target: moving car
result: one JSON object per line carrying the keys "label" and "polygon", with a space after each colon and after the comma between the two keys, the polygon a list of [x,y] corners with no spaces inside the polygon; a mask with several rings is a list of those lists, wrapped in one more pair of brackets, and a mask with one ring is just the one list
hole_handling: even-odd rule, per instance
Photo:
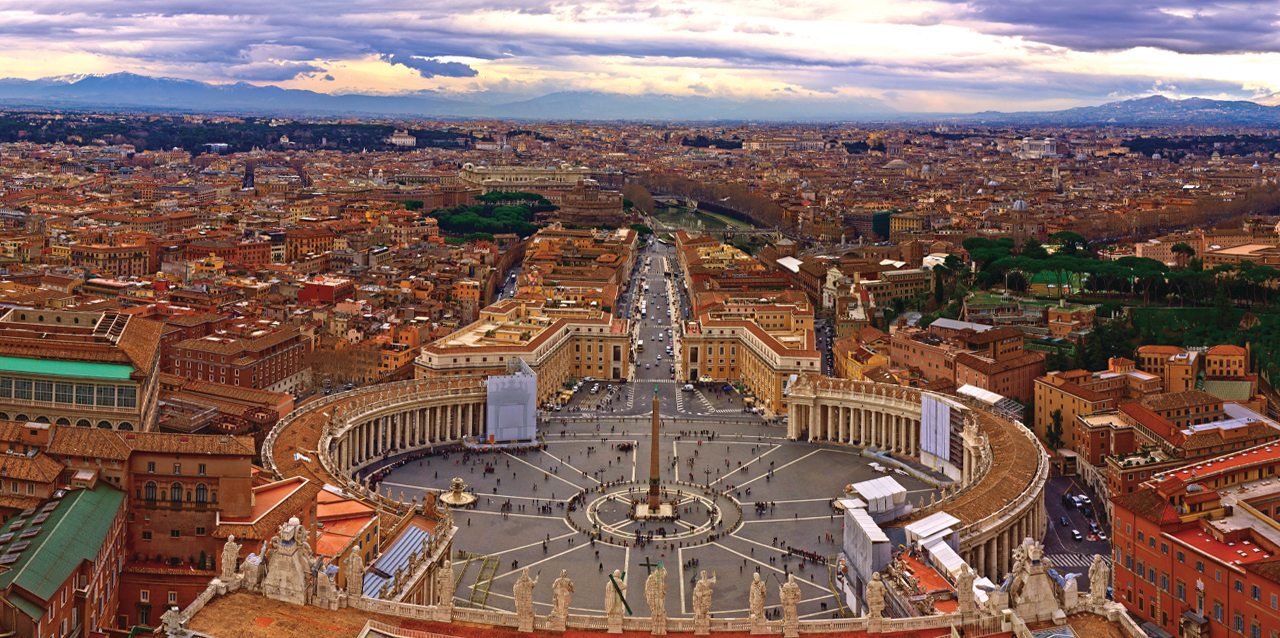
{"label": "moving car", "polygon": [[1075,541],[1079,542],[1083,540],[1081,533],[1075,529],[1071,529],[1071,535]]}
{"label": "moving car", "polygon": [[1067,517],[1063,516],[1060,520],[1062,526],[1067,526],[1069,525],[1069,521]]}

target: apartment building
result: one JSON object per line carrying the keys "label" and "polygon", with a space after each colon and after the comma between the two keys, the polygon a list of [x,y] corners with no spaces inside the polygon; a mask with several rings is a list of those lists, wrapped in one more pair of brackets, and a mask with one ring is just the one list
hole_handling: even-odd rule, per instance
{"label": "apartment building", "polygon": [[287,326],[265,319],[231,324],[222,332],[196,339],[189,339],[175,343],[172,347],[170,374],[193,379],[268,391],[298,394],[309,379],[312,341],[295,326]]}
{"label": "apartment building", "polygon": [[681,354],[688,380],[698,382],[719,382],[741,381],[754,392],[764,407],[779,412],[786,411],[783,399],[791,375],[820,371],[820,354],[816,347],[813,319],[813,307],[802,292],[790,290],[746,298],[720,293],[703,293],[694,303],[698,310],[697,319],[681,324]]}
{"label": "apartment building", "polygon": [[626,378],[631,361],[630,322],[616,318],[603,307],[613,305],[617,289],[611,286],[603,289],[567,288],[544,291],[551,295],[539,300],[531,293],[481,309],[479,319],[444,338],[424,345],[414,362],[414,377],[419,379],[470,375],[506,375],[507,363],[520,358],[538,375],[538,398],[541,403],[552,400],[566,381],[588,377],[620,381]]}
{"label": "apartment building", "polygon": [[1050,373],[1034,380],[1035,412],[1033,427],[1038,437],[1046,438],[1055,411],[1061,410],[1063,446],[1084,454],[1087,450],[1082,449],[1084,441],[1077,439],[1078,429],[1075,425],[1077,417],[1114,410],[1121,402],[1160,392],[1162,388],[1162,380],[1159,376],[1135,370],[1133,361],[1121,358],[1110,359],[1107,370],[1096,372],[1077,370]]}
{"label": "apartment building", "polygon": [[1280,557],[1280,535],[1274,527],[1280,505],[1280,486],[1275,479],[1280,460],[1280,446],[1264,445],[1203,459],[1198,463],[1156,473],[1132,492],[1112,496],[1114,598],[1139,620],[1148,621],[1169,634],[1213,638],[1275,636],[1280,624]]}

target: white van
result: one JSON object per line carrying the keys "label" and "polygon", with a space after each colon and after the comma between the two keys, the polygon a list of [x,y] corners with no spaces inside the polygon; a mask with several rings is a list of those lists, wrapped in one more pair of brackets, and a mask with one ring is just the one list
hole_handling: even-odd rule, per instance
{"label": "white van", "polygon": [[685,384],[682,388],[683,391],[694,391],[695,389],[693,385],[691,384]]}

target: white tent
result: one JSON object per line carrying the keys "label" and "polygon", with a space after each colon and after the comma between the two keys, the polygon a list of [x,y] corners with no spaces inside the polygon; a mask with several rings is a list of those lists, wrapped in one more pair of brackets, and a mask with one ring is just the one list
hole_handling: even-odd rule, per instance
{"label": "white tent", "polygon": [[906,489],[891,477],[884,477],[853,484],[851,487],[854,493],[860,498],[867,503],[869,511],[873,513],[886,511],[904,502],[906,497]]}

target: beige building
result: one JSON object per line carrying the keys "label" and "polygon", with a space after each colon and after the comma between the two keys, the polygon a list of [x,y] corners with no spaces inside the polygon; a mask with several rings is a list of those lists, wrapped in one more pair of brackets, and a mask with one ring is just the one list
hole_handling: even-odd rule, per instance
{"label": "beige building", "polygon": [[[813,324],[813,308],[801,292],[785,291],[749,298],[729,297],[721,293],[708,293],[701,296],[698,320],[686,322],[682,328],[681,351],[684,368],[690,381],[711,382],[741,381],[753,390],[764,407],[779,412],[784,411],[783,396],[792,375],[807,373],[820,373],[820,353],[816,348]],[[706,297],[714,298],[709,305],[702,307]]]}
{"label": "beige building", "polygon": [[414,362],[414,378],[423,379],[475,375],[506,375],[507,363],[521,358],[538,376],[538,401],[551,401],[568,380],[586,377],[614,380],[627,379],[630,362],[630,321],[616,319],[595,301],[587,301],[574,290],[563,290],[560,298],[537,299],[525,294],[483,309],[477,321],[444,338],[424,346]]}

